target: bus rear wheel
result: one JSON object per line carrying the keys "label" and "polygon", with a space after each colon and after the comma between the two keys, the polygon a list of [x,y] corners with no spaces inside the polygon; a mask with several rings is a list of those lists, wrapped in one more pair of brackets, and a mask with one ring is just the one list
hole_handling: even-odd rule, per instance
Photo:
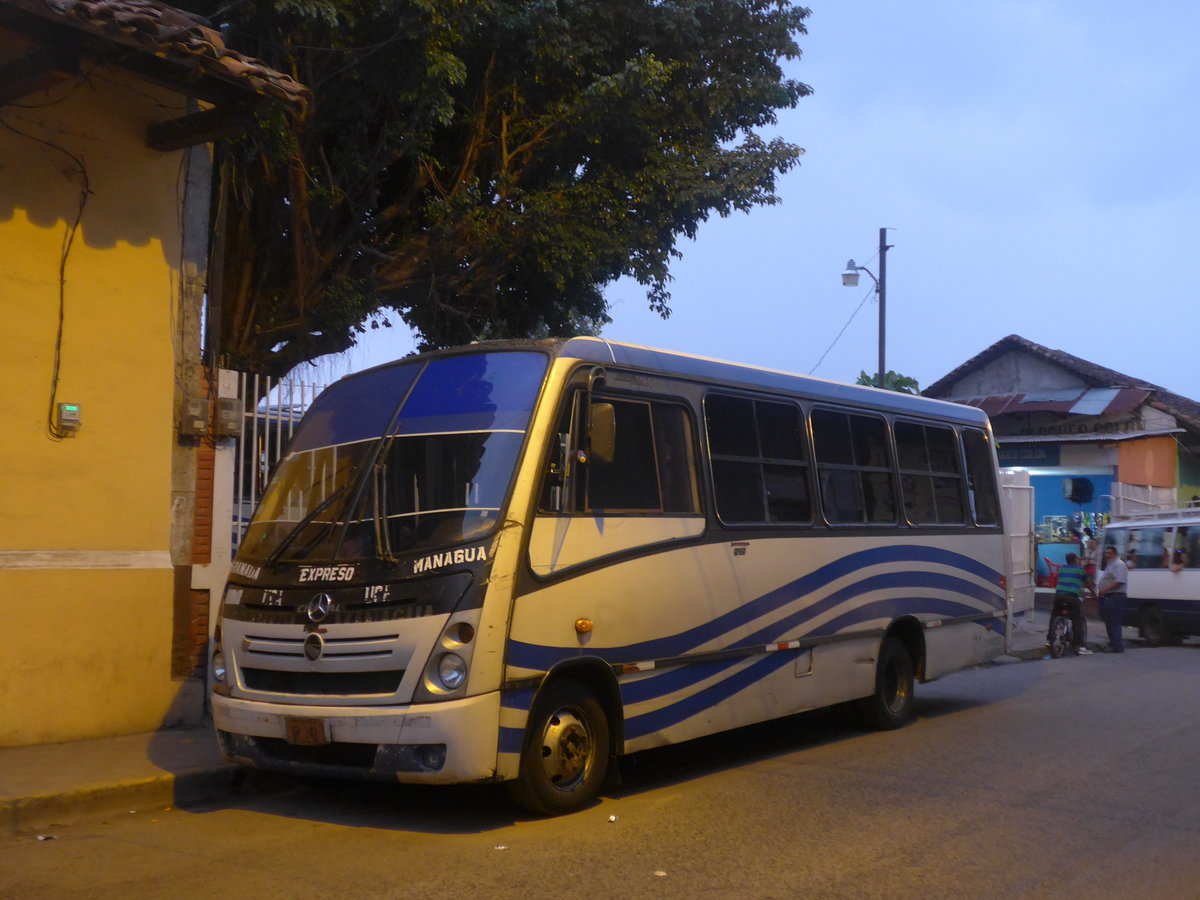
{"label": "bus rear wheel", "polygon": [[559,815],[580,809],[594,801],[605,779],[610,753],[609,725],[603,708],[592,692],[575,680],[563,679],[550,684],[538,698],[531,712],[517,780],[508,783],[509,792],[520,805],[533,812],[546,815]]}
{"label": "bus rear wheel", "polygon": [[884,637],[876,663],[875,684],[875,693],[857,702],[859,713],[870,726],[883,730],[889,730],[901,727],[910,719],[913,707],[914,691],[914,672],[913,661],[905,644],[896,637]]}

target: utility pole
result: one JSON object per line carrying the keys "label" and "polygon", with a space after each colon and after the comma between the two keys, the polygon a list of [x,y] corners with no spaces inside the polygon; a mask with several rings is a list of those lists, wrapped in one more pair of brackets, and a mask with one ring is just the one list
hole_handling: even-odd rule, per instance
{"label": "utility pole", "polygon": [[879,228],[879,277],[877,285],[879,322],[878,327],[878,365],[877,386],[885,389],[886,361],[886,254],[889,247],[886,242],[886,228]]}
{"label": "utility pole", "polygon": [[886,255],[891,246],[886,243],[886,227],[879,229],[879,274],[878,278],[866,267],[857,265],[853,259],[848,260],[846,271],[842,275],[843,286],[855,288],[858,284],[858,272],[865,272],[874,280],[878,301],[879,312],[878,331],[878,367],[876,381],[876,387],[886,388]]}

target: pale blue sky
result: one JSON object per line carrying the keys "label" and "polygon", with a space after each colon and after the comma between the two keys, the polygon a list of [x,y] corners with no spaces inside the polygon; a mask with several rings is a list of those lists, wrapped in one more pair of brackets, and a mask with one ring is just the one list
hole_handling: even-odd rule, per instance
{"label": "pale blue sky", "polygon": [[[706,223],[673,267],[672,316],[666,322],[649,312],[640,286],[623,280],[607,290],[613,319],[605,337],[848,381],[876,368],[878,312],[873,295],[819,363],[870,287],[865,275],[857,289],[842,288],[839,277],[849,257],[877,272],[878,228],[889,226],[887,366],[927,385],[1011,332],[1200,399],[1200,314],[1194,274],[1200,241],[1200,4],[1178,0],[1143,0],[1135,4],[1095,0],[908,0],[813,0],[801,59],[788,65],[790,74],[814,87],[814,94],[780,115],[778,133],[807,150],[801,165],[779,182],[780,205]],[[413,342],[394,328],[305,374],[325,379],[406,354]]]}

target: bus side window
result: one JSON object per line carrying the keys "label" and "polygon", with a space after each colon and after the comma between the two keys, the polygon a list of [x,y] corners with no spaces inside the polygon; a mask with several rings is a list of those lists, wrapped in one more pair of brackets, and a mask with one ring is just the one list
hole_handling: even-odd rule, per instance
{"label": "bus side window", "polygon": [[962,435],[966,461],[968,484],[968,494],[974,519],[977,525],[996,525],[999,521],[998,511],[999,507],[994,465],[987,436],[984,432],[971,428],[963,428]]}
{"label": "bus side window", "polygon": [[711,393],[705,398],[705,416],[717,513],[723,523],[810,523],[812,516],[808,469],[808,454],[801,410],[796,404]]}
{"label": "bus side window", "polygon": [[894,524],[896,520],[896,504],[893,486],[893,467],[886,422],[880,417],[827,409],[815,409],[811,417],[824,513],[829,522],[836,524]]}
{"label": "bus side window", "polygon": [[695,446],[691,418],[683,407],[668,404],[654,403],[652,407],[657,461],[662,497],[662,510],[668,514],[697,514],[700,509]]}
{"label": "bus side window", "polygon": [[586,479],[585,509],[591,511],[648,511],[661,509],[660,492],[654,454],[654,437],[649,403],[614,402],[613,407],[615,423],[615,441],[612,461],[607,463],[596,459],[581,467],[581,476]]}
{"label": "bus side window", "polygon": [[[595,401],[612,418],[611,460],[600,453],[590,453],[586,439],[571,434],[583,427],[574,404],[565,411],[543,484],[539,507],[544,511],[598,514],[696,514],[700,507],[691,424],[685,408],[674,404],[620,399],[607,397]],[[569,495],[574,499],[570,505],[560,501]],[[576,455],[576,444],[583,452]]]}
{"label": "bus side window", "polygon": [[611,463],[589,462],[585,475],[587,482],[586,509],[597,512],[627,512],[670,514],[695,513],[699,507],[689,425],[684,408],[675,405],[605,398],[604,402],[612,406],[615,423],[614,453]]}
{"label": "bus side window", "polygon": [[912,524],[962,524],[964,520],[964,488],[961,476],[957,438],[951,428],[897,420],[894,429],[900,472],[901,493],[906,517]]}

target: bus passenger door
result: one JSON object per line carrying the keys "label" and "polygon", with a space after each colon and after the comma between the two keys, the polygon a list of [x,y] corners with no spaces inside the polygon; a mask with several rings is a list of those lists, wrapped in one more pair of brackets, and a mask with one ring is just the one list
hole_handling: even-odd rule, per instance
{"label": "bus passenger door", "polygon": [[[558,459],[549,461],[538,508],[530,531],[529,565],[543,585],[515,600],[510,636],[530,660],[557,660],[572,656],[596,656],[612,664],[648,664],[723,647],[725,635],[711,633],[711,621],[738,600],[725,545],[703,543],[707,523],[701,509],[693,416],[685,405],[655,398],[610,394],[589,397],[612,440],[582,426],[585,414],[575,407],[575,431],[560,431]],[[680,720],[670,711],[685,708],[687,695],[703,690],[719,673],[689,672],[661,679],[658,672],[629,677],[640,682],[635,691],[624,694],[627,750],[677,740],[714,730],[709,710]],[[521,677],[546,665],[521,667],[519,654],[510,654],[510,677]],[[576,633],[576,620],[587,620],[591,630]]]}

